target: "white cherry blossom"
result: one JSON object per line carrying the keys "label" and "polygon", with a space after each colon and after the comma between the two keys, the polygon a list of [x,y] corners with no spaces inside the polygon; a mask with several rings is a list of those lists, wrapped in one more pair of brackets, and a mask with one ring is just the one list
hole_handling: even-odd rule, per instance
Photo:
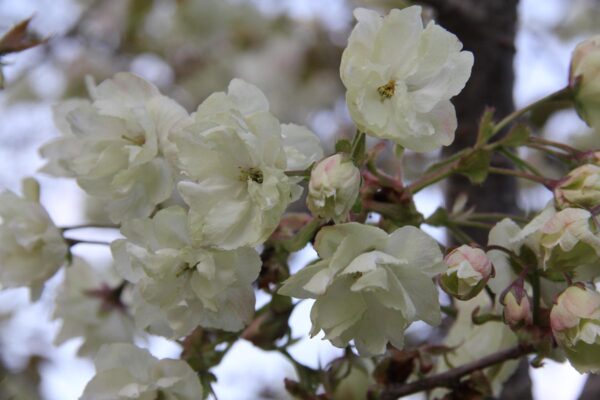
{"label": "white cherry blossom", "polygon": [[255,298],[251,284],[258,276],[261,263],[257,252],[251,248],[242,248],[231,251],[216,250],[199,247],[189,236],[186,211],[180,207],[174,206],[158,212],[153,218],[135,219],[124,223],[121,230],[126,238],[115,241],[111,246],[118,274],[134,285],[134,291],[132,309],[137,326],[141,329],[156,326],[162,326],[156,333],[169,337],[178,338],[189,333],[198,325],[230,331],[240,331],[253,317]]}
{"label": "white cherry blossom", "polygon": [[470,75],[474,57],[469,51],[461,51],[463,45],[455,36],[432,21],[424,27],[421,17],[421,6],[412,6],[400,10],[394,9],[384,18],[375,11],[359,8],[353,12],[358,22],[351,34],[342,56],[340,71],[342,80],[347,90],[346,101],[351,117],[360,129],[373,136],[389,139],[406,148],[421,152],[434,150],[453,141],[457,123],[455,111],[450,99],[461,91]]}
{"label": "white cherry blossom", "polygon": [[263,93],[256,87],[239,79],[234,79],[230,84],[227,93],[214,93],[201,104],[194,116],[195,122],[174,136],[181,168],[186,176],[178,185],[178,189],[185,202],[190,206],[190,232],[193,238],[209,245],[225,249],[229,249],[260,244],[273,232],[288,204],[300,196],[302,189],[297,183],[299,178],[285,176],[285,169],[306,168],[322,154],[316,138],[307,129],[289,125],[282,128],[279,122],[269,111],[269,104]]}
{"label": "white cherry blossom", "polygon": [[0,192],[0,284],[2,288],[19,287],[29,286],[32,291],[32,297],[37,298],[41,292],[44,282],[56,273],[59,268],[65,263],[68,249],[61,232],[55,225],[46,211],[39,202],[39,187],[36,181],[26,179],[24,186],[24,196],[21,197],[10,191]]}
{"label": "white cherry blossom", "polygon": [[383,353],[388,342],[399,348],[403,347],[404,331],[412,321],[421,320],[433,325],[438,324],[441,319],[438,292],[432,280],[433,276],[445,269],[438,243],[418,228],[408,226],[400,228],[390,234],[376,227],[352,223],[323,227],[317,236],[315,246],[321,260],[309,265],[288,279],[280,289],[278,293],[299,298],[312,298],[316,299],[311,311],[312,337],[323,329],[326,338],[336,347],[345,347],[352,339],[360,355],[373,355]]}
{"label": "white cherry blossom", "polygon": [[113,222],[119,222],[127,218],[147,216],[162,202],[171,197],[177,173],[169,162],[175,157],[169,137],[170,133],[190,122],[187,112],[174,101],[162,95],[154,85],[130,73],[118,73],[112,79],[108,79],[96,87],[90,86],[91,102],[83,100],[70,101],[55,107],[55,119],[57,127],[61,130],[62,136],[43,146],[39,152],[50,161],[42,170],[56,176],[76,177],[78,183],[88,194],[108,199],[107,209]]}

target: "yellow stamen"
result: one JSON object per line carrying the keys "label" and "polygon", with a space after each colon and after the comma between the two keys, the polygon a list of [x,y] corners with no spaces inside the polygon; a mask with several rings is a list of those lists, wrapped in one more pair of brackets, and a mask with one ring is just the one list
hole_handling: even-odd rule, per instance
{"label": "yellow stamen", "polygon": [[395,80],[390,80],[388,83],[377,88],[377,90],[383,102],[386,99],[390,98],[395,94],[396,82]]}

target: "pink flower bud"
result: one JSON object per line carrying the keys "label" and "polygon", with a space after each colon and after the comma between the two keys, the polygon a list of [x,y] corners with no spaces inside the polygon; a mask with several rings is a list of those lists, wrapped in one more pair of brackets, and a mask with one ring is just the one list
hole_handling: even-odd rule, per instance
{"label": "pink flower bud", "polygon": [[572,206],[576,206],[584,208],[592,208],[600,203],[600,166],[591,164],[586,164],[571,171],[554,190],[557,207],[564,208]]}
{"label": "pink flower bud", "polygon": [[462,300],[467,300],[477,295],[483,288],[493,272],[492,264],[486,253],[480,249],[466,245],[462,245],[449,253],[444,260],[448,268],[440,277],[440,283],[442,287],[446,292],[455,297]]}
{"label": "pink flower bud", "polygon": [[356,201],[358,196],[361,179],[360,171],[350,160],[346,160],[342,154],[336,154],[320,161],[312,170],[308,188],[307,205],[314,216],[322,218],[331,219],[337,222],[344,220]]}
{"label": "pink flower bud", "polygon": [[504,307],[503,315],[505,323],[512,327],[517,327],[523,325],[530,325],[532,322],[532,310],[530,301],[524,289],[515,287],[512,287],[504,296],[502,299],[502,303]]}
{"label": "pink flower bud", "polygon": [[600,93],[600,34],[578,44],[574,51],[572,56],[569,74],[569,85],[576,90],[575,97],[577,111],[582,119],[590,126],[595,127],[600,127],[600,107],[597,100]]}

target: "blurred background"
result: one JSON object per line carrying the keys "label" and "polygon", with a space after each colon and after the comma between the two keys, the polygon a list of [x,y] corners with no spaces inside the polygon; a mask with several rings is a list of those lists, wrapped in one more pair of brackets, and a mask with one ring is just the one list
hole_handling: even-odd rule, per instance
{"label": "blurred background", "polygon": [[[0,34],[26,18],[32,17],[29,29],[49,42],[31,49],[4,56],[1,61],[5,87],[0,94],[0,188],[19,192],[21,179],[34,174],[42,183],[42,201],[58,226],[68,226],[88,221],[105,222],[101,205],[85,197],[73,181],[46,177],[36,172],[43,163],[36,151],[40,145],[58,134],[52,120],[52,105],[66,98],[87,96],[84,78],[89,75],[99,82],[117,72],[129,70],[151,81],[192,112],[211,92],[225,90],[232,77],[240,77],[259,86],[269,98],[273,112],[281,121],[307,125],[320,136],[327,155],[333,152],[335,139],[352,136],[354,129],[345,107],[344,94],[338,72],[340,57],[353,24],[352,11],[358,5],[385,11],[408,3],[402,1],[316,0],[0,0]],[[0,291],[0,398],[64,400],[77,399],[94,370],[92,361],[75,355],[83,340],[71,339],[57,347],[53,342],[62,322],[53,318],[54,303],[64,280],[62,271],[49,282],[40,302],[31,305],[26,289]],[[600,32],[600,0],[521,0],[518,5],[514,65],[515,79],[510,94],[518,108],[566,85],[570,53],[579,40]],[[282,378],[295,376],[293,368],[281,355],[259,350],[246,341],[239,341],[214,371],[219,380],[214,389],[220,400],[286,399]],[[543,369],[530,369],[534,399],[577,399],[586,380],[568,365],[548,361]],[[571,110],[551,113],[538,122],[537,132],[582,148],[600,147],[600,134],[593,135]],[[302,340],[290,350],[295,357],[310,366],[324,365],[342,352],[318,337]],[[517,189],[518,206],[527,213],[542,208],[552,195],[544,189],[525,185]],[[178,357],[179,345],[156,337],[139,338],[138,343],[159,357]],[[408,154],[401,167],[406,178],[410,180],[437,158],[440,154]],[[110,251],[98,246],[78,246],[75,252],[101,270],[110,267]],[[445,200],[442,185],[421,192],[416,200],[419,210],[428,215]],[[292,313],[293,336],[306,337],[309,329],[309,302],[303,302]],[[549,176],[560,176],[564,171],[538,154],[525,152],[520,155],[547,171]],[[292,268],[299,268],[316,255],[309,248],[294,256]],[[384,166],[393,172],[398,166],[390,151]],[[447,241],[441,230],[427,229],[441,241]],[[95,238],[108,233],[90,230],[83,233]],[[266,300],[258,294],[258,306]]]}

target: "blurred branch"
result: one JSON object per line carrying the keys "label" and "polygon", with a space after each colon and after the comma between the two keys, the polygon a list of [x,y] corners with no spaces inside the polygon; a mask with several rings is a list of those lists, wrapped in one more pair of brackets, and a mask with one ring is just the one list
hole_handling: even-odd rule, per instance
{"label": "blurred branch", "polygon": [[521,344],[492,354],[475,361],[427,378],[396,387],[387,388],[381,395],[381,400],[392,400],[404,396],[439,387],[447,387],[451,388],[457,384],[462,377],[476,371],[513,359],[517,359],[532,352],[534,346],[526,344]]}

